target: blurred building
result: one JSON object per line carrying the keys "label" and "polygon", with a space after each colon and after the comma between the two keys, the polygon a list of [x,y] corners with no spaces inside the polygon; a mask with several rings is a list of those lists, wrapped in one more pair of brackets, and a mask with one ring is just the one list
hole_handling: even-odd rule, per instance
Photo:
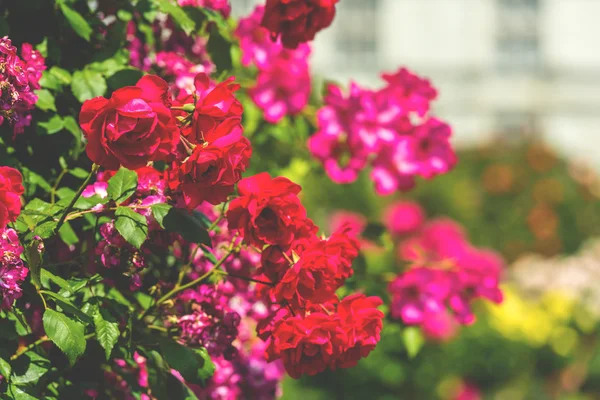
{"label": "blurred building", "polygon": [[[345,83],[351,79],[373,87],[380,85],[379,71],[392,71],[403,65],[432,79],[441,94],[435,106],[437,114],[448,120],[455,128],[457,144],[479,142],[500,134],[510,138],[533,133],[542,135],[567,153],[600,166],[597,148],[600,144],[600,52],[597,47],[600,36],[600,24],[596,22],[600,12],[600,0],[339,0],[337,16],[332,27],[318,35],[314,45],[313,65],[316,73],[326,78]],[[259,0],[231,0],[235,15],[245,15]]]}

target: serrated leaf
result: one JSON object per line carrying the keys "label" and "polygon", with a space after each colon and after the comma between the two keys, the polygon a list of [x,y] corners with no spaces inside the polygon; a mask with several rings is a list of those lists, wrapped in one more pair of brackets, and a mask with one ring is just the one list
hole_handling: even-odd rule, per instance
{"label": "serrated leaf", "polygon": [[44,111],[52,111],[57,112],[56,108],[55,101],[54,97],[51,92],[45,89],[34,90],[36,95],[37,95],[38,99],[36,103],[36,107]]}
{"label": "serrated leaf", "polygon": [[138,177],[136,172],[121,167],[116,174],[109,179],[107,192],[108,192],[109,197],[119,204],[126,200],[135,193],[136,188],[137,190]]}
{"label": "serrated leaf", "polygon": [[76,202],[73,207],[80,210],[88,210],[99,204],[104,204],[108,203],[109,199],[108,197],[102,198],[98,195],[94,195],[90,197],[80,197]]}
{"label": "serrated leaf", "polygon": [[60,7],[63,14],[73,29],[79,36],[83,38],[87,41],[90,41],[90,38],[93,31],[91,27],[83,16],[74,10],[64,3],[60,3]]}
{"label": "serrated leaf", "polygon": [[118,323],[114,317],[108,313],[107,309],[99,308],[98,309],[93,316],[94,325],[96,330],[96,338],[105,351],[106,359],[109,360],[111,353],[119,338],[120,334]]}
{"label": "serrated leaf", "polygon": [[7,314],[9,319],[15,323],[15,327],[16,333],[20,336],[24,336],[28,335],[32,333],[32,329],[28,324],[21,310],[13,307],[12,311]]}
{"label": "serrated leaf", "polygon": [[66,70],[62,68],[55,66],[54,66],[49,69],[49,74],[56,78],[62,85],[68,85],[71,83],[72,77],[69,71]]}
{"label": "serrated leaf", "polygon": [[147,366],[149,386],[152,391],[153,395],[160,399],[169,399],[169,392],[167,388],[167,384],[168,378],[171,374],[168,366],[161,355],[156,350],[152,350],[145,353],[147,360]]}
{"label": "serrated leaf", "polygon": [[39,244],[42,242],[38,240],[33,240],[32,242],[25,246],[24,254],[28,265],[31,276],[31,280],[36,288],[41,288],[40,273],[40,266],[42,262],[42,257],[39,251]]}
{"label": "serrated leaf", "polygon": [[414,358],[419,352],[425,342],[425,340],[419,328],[415,327],[408,327],[404,329],[402,335],[403,341],[408,353],[410,358]]}
{"label": "serrated leaf", "polygon": [[191,213],[186,210],[175,208],[171,208],[163,219],[164,228],[168,231],[181,234],[185,240],[193,243],[211,245],[210,237],[203,221],[193,213]]}
{"label": "serrated leaf", "polygon": [[115,89],[115,90],[126,86],[134,86],[144,74],[141,70],[131,67],[127,67],[118,70],[112,74],[107,78],[107,82],[110,88]]}
{"label": "serrated leaf", "polygon": [[[41,267],[41,271],[40,275],[41,281],[44,285],[46,287],[50,288],[47,281],[51,281],[55,284],[62,289],[66,291],[70,291],[71,287],[69,283],[64,279],[52,273],[46,269],[42,268]],[[64,294],[65,296],[69,296],[69,294]]]}
{"label": "serrated leaf", "polygon": [[52,186],[40,175],[28,169],[23,171],[24,173],[24,178],[30,183],[38,186],[42,188],[44,191],[49,192],[52,190]]}
{"label": "serrated leaf", "polygon": [[180,6],[174,3],[169,0],[154,0],[154,2],[158,7],[160,11],[171,16],[176,23],[188,36],[194,31],[196,27],[195,23],[186,13]]}
{"label": "serrated leaf", "polygon": [[145,241],[148,235],[148,227],[146,218],[127,207],[118,207],[115,213],[116,220],[115,221],[115,227],[119,233],[123,236],[124,239],[135,247],[139,249]]}
{"label": "serrated leaf", "polygon": [[73,366],[79,357],[84,353],[86,348],[85,329],[83,324],[71,318],[64,314],[58,312],[51,309],[47,309],[44,314],[43,319],[43,323],[44,329],[47,335],[66,356],[71,366]]}
{"label": "serrated leaf", "polygon": [[152,213],[155,219],[163,229],[165,228],[163,224],[164,217],[167,215],[170,210],[171,210],[172,206],[168,204],[156,204],[151,206]]}
{"label": "serrated leaf", "polygon": [[18,359],[13,362],[13,370],[11,378],[11,383],[15,385],[23,385],[38,381],[51,367],[50,361],[34,352],[30,351],[21,355]]}
{"label": "serrated leaf", "polygon": [[72,91],[76,98],[82,103],[86,100],[92,99],[92,98],[104,95],[107,89],[106,81],[100,72],[89,70],[91,69],[86,69],[79,71],[75,71],[73,75],[71,86]]}
{"label": "serrated leaf", "polygon": [[92,323],[92,319],[88,318],[90,317],[82,311],[74,304],[68,299],[60,294],[49,291],[43,290],[41,293],[50,298],[64,311],[75,316],[85,323],[88,324]]}

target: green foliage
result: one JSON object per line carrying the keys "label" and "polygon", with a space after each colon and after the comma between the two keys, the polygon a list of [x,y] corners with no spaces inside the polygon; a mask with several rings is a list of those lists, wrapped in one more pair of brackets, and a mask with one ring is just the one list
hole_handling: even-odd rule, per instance
{"label": "green foliage", "polygon": [[43,320],[43,325],[47,335],[67,357],[70,365],[74,365],[78,358],[85,352],[86,346],[85,329],[84,324],[64,314],[48,308],[44,313]]}
{"label": "green foliage", "polygon": [[130,208],[126,207],[118,207],[115,213],[116,220],[115,221],[115,227],[119,233],[123,236],[124,239],[137,248],[140,248],[148,236],[148,227],[146,219],[143,215],[137,213]]}
{"label": "green foliage", "polygon": [[109,181],[107,190],[109,197],[119,204],[128,199],[136,190],[138,181],[137,172],[129,170],[125,168],[121,168]]}

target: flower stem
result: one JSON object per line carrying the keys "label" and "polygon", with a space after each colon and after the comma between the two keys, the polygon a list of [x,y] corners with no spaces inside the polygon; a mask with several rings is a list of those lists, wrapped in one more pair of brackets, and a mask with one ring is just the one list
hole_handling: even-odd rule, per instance
{"label": "flower stem", "polygon": [[233,278],[244,280],[250,282],[252,282],[262,284],[268,286],[272,286],[276,285],[272,282],[264,281],[240,275],[230,273],[226,271],[218,270],[216,273]]}
{"label": "flower stem", "polygon": [[54,235],[56,235],[61,227],[64,223],[68,214],[85,189],[89,183],[93,175],[99,170],[100,166],[96,164],[93,164],[89,174],[69,204],[65,209],[58,222],[54,230]]}

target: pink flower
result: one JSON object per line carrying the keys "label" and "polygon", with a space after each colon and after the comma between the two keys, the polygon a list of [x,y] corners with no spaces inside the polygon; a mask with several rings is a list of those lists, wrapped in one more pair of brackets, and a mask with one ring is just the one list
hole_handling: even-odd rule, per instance
{"label": "pink flower", "polygon": [[382,78],[389,84],[384,90],[388,92],[403,109],[405,113],[411,112],[415,112],[422,117],[428,113],[430,106],[430,102],[436,99],[437,95],[437,90],[431,84],[429,80],[420,77],[414,74],[406,68],[401,68],[394,74],[382,74]]}
{"label": "pink flower", "polygon": [[394,161],[399,173],[413,175],[418,175],[429,179],[437,175],[449,172],[452,167],[456,164],[457,159],[449,140],[452,133],[449,125],[435,118],[431,118],[421,125],[416,127],[411,135],[400,138],[394,156]]}
{"label": "pink flower", "polygon": [[396,202],[388,207],[384,213],[383,222],[391,234],[396,235],[401,235],[415,232],[415,231],[421,227],[425,220],[424,211],[419,204],[411,202]]}
{"label": "pink flower", "polygon": [[414,268],[398,276],[388,287],[392,297],[391,308],[391,317],[400,319],[407,324],[420,324],[431,315],[441,312],[445,308],[444,304],[449,294],[450,288],[450,281],[448,275],[443,271],[435,269],[419,267],[420,268]]}
{"label": "pink flower", "polygon": [[392,194],[398,191],[407,191],[412,189],[415,185],[415,181],[413,176],[399,172],[396,166],[394,158],[398,147],[398,142],[382,148],[378,153],[376,158],[373,162],[373,168],[371,172],[371,177],[374,181],[376,193],[383,196]]}
{"label": "pink flower", "polygon": [[318,132],[309,138],[308,146],[313,156],[323,163],[324,168],[328,176],[335,182],[341,184],[353,183],[358,177],[359,173],[366,167],[368,154],[360,148],[356,148],[349,144],[344,136],[331,135],[323,132]]}
{"label": "pink flower", "polygon": [[22,290],[20,286],[27,276],[28,271],[20,257],[23,252],[23,247],[19,244],[19,240],[16,231],[12,229],[3,229],[0,233],[0,310],[10,310],[15,300],[22,296]]}

